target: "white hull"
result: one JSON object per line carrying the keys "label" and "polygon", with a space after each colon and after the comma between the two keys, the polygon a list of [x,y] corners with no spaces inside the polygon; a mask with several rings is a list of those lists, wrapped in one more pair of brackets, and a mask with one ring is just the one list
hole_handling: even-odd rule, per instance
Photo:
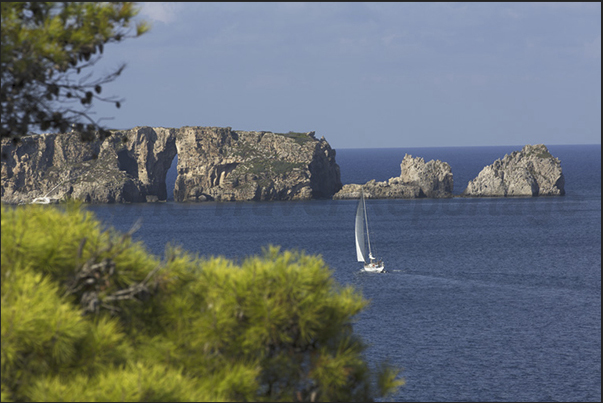
{"label": "white hull", "polygon": [[54,198],[46,197],[38,197],[40,198],[36,198],[31,201],[31,204],[56,204],[59,202],[58,199]]}
{"label": "white hull", "polygon": [[369,263],[364,265],[364,269],[363,270],[367,272],[376,272],[381,273],[379,272],[384,272],[384,265],[382,264]]}

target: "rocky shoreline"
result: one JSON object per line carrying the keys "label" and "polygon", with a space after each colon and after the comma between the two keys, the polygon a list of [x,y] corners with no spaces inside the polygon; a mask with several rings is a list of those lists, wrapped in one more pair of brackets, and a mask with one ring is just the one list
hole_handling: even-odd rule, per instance
{"label": "rocky shoreline", "polygon": [[174,158],[178,156],[174,198],[178,202],[300,200],[323,198],[340,199],[359,199],[361,188],[367,198],[382,199],[444,198],[459,197],[508,197],[561,196],[565,194],[564,179],[559,159],[553,157],[544,144],[528,145],[483,168],[460,195],[453,195],[453,174],[449,164],[438,160],[425,162],[423,158],[405,154],[400,166],[400,175],[381,182],[372,180],[364,184],[342,184],[335,151],[324,138],[316,139],[315,133],[276,133],[261,131],[236,131],[229,128],[208,127],[156,128],[144,126],[122,131],[114,131],[106,140],[87,143],[81,142],[77,133],[32,135],[23,137],[18,146],[6,139],[2,139],[2,171],[1,194],[3,203],[16,204],[74,199],[90,203],[128,203],[165,201],[167,197],[166,176]]}

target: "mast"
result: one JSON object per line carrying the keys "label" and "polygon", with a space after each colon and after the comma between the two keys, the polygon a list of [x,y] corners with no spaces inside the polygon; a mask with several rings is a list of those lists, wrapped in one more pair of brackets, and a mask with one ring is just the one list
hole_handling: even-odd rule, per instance
{"label": "mast", "polygon": [[362,199],[364,214],[367,239],[368,246],[369,252],[369,260],[373,259],[371,248],[370,238],[369,233],[368,225],[368,221],[366,209],[366,204],[363,191],[362,189]]}

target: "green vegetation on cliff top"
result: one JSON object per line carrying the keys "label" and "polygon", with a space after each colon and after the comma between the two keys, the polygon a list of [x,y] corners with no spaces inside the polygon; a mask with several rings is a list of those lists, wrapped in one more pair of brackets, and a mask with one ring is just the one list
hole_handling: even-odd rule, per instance
{"label": "green vegetation on cliff top", "polygon": [[308,133],[294,132],[290,131],[287,133],[274,133],[274,134],[282,136],[293,139],[298,144],[302,145],[307,142],[312,140],[314,139],[307,134]]}

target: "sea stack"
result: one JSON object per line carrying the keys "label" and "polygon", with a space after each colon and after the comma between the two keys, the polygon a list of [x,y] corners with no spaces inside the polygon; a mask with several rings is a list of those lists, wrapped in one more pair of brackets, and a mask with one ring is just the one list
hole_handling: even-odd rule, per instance
{"label": "sea stack", "polygon": [[565,182],[559,159],[552,156],[544,144],[525,145],[521,151],[515,151],[501,159],[497,159],[494,163],[483,168],[476,178],[470,181],[462,195],[469,197],[507,197],[560,196],[565,194],[564,186]]}
{"label": "sea stack", "polygon": [[387,181],[380,182],[372,180],[363,185],[357,184],[345,184],[341,190],[334,195],[332,199],[359,199],[363,188],[366,199],[398,199],[421,198],[445,198],[452,197],[453,185],[453,175],[449,164],[438,160],[432,160],[426,163],[423,158],[405,154],[400,166],[401,170],[400,176],[391,178]]}

